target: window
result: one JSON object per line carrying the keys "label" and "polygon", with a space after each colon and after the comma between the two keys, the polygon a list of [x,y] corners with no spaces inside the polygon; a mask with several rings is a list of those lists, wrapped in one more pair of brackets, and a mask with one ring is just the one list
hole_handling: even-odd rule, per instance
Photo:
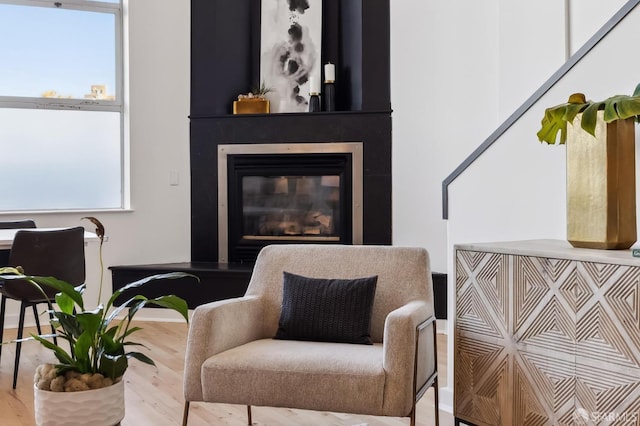
{"label": "window", "polygon": [[68,0],[52,1],[30,0],[0,0],[0,156],[0,211],[85,210],[122,208],[124,204],[123,189],[123,170],[122,7],[122,0]]}

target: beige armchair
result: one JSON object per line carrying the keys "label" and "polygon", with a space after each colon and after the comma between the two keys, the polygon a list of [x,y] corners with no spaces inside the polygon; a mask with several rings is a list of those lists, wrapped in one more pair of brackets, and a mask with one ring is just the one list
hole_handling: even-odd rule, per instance
{"label": "beige armchair", "polygon": [[[202,305],[195,310],[190,328],[186,353],[184,387],[185,403],[183,425],[187,425],[190,402],[205,402],[248,405],[248,424],[252,423],[251,406],[281,407],[382,416],[409,417],[415,425],[415,404],[431,386],[435,389],[435,420],[438,425],[438,393],[436,347],[432,284],[428,255],[423,248],[381,246],[295,245],[271,245],[260,252],[245,296]],[[275,339],[282,313],[284,271],[306,277],[351,279],[377,276],[370,326],[371,344],[361,344]]]}

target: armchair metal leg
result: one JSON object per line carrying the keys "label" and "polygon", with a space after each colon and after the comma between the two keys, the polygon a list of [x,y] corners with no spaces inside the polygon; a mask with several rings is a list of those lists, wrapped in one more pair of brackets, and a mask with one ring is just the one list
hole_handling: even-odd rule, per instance
{"label": "armchair metal leg", "polygon": [[[438,380],[436,376],[432,385],[434,389],[434,409],[435,411],[434,416],[435,426],[439,426],[439,393]],[[416,404],[418,402],[414,400],[412,408],[410,415],[410,426],[415,426],[416,422]]]}
{"label": "armchair metal leg", "polygon": [[189,411],[190,403],[189,401],[185,401],[183,416],[183,419],[182,426],[187,426],[188,416]]}
{"label": "armchair metal leg", "polygon": [[247,405],[247,409],[248,423],[249,426],[253,424],[252,421],[252,417],[251,406],[249,405]]}
{"label": "armchair metal leg", "polygon": [[[414,399],[413,397],[412,409],[410,413],[410,425],[415,426],[416,418],[416,405],[418,401],[430,387],[434,387],[434,396],[435,414],[434,418],[436,426],[439,426],[439,397],[437,361],[437,339],[436,320],[434,315],[420,324],[416,327],[415,342],[413,381]],[[433,355],[434,371],[432,374],[420,388],[418,384],[418,362],[419,356],[418,352],[420,333],[430,325],[432,326],[433,334]]]}

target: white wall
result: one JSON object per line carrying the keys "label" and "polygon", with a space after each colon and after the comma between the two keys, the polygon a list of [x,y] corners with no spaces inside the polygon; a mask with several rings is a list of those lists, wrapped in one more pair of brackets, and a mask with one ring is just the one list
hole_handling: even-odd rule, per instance
{"label": "white wall", "polygon": [[[533,2],[508,0],[448,2],[428,1],[411,3],[416,5],[410,9],[397,2],[391,2],[391,87],[393,114],[393,213],[393,236],[395,244],[425,246],[430,251],[433,270],[445,272],[447,268],[447,230],[441,213],[442,181],[564,62],[564,4],[555,0]],[[405,49],[411,43],[420,45],[419,49]]]}
{"label": "white wall", "polygon": [[499,35],[497,48],[498,56],[498,99],[499,121],[503,121],[510,115],[554,73],[565,60],[565,8],[562,1],[554,0],[540,0],[533,2],[525,0],[500,0],[499,15]]}
{"label": "white wall", "polygon": [[[189,151],[190,11],[189,2],[168,0],[129,0],[128,15],[130,33],[129,76],[130,80],[128,109],[130,113],[131,212],[95,212],[56,214],[3,215],[3,221],[27,216],[36,220],[38,227],[84,226],[93,231],[93,224],[80,218],[88,215],[97,217],[104,223],[109,240],[104,247],[105,265],[137,264],[188,261],[190,257],[190,218]],[[87,245],[87,301],[92,305],[97,302],[99,270],[97,244]],[[7,325],[17,324],[17,302],[8,302]],[[105,279],[103,297],[111,294],[111,273],[107,270],[104,275]],[[178,186],[169,186],[169,176],[172,171],[178,172],[180,179]],[[153,308],[139,316],[164,316],[164,312]],[[168,317],[176,318],[175,313],[169,312]]]}
{"label": "white wall", "polygon": [[[550,0],[531,2],[523,0],[502,0],[447,2],[428,0],[417,2],[391,2],[391,89],[393,113],[393,166],[394,170],[393,233],[395,244],[422,245],[430,250],[434,270],[445,271],[447,267],[447,224],[441,218],[441,183],[471,152],[561,66],[565,59],[567,41],[573,53],[627,1],[572,0],[568,2],[571,16],[565,17],[565,2]],[[588,91],[589,97],[605,96],[614,89],[629,94],[635,86],[617,89],[610,82],[605,85],[606,94]],[[567,96],[563,94],[551,104],[562,102]],[[536,141],[534,132],[526,135]]]}
{"label": "white wall", "polygon": [[[595,100],[619,93],[631,94],[637,82],[640,57],[634,54],[636,41],[640,35],[640,10],[636,10],[611,36],[536,105],[450,187],[449,221],[441,220],[441,183],[458,165],[564,62],[568,33],[572,52],[576,50],[626,2],[569,1],[570,16],[565,16],[565,3],[552,0],[533,2],[510,0],[446,2],[427,0],[409,10],[404,2],[391,2],[391,57],[393,132],[393,227],[394,245],[421,245],[430,251],[433,270],[449,272],[449,312],[453,312],[453,244],[464,242],[548,238],[565,239],[565,147],[539,144],[535,135],[546,107],[566,101],[569,94],[580,91]],[[449,364],[448,388],[442,395],[443,405],[452,405],[451,390],[453,367]],[[413,51],[405,47],[416,43],[421,46]],[[449,354],[453,351],[452,339],[449,339]]]}
{"label": "white wall", "polygon": [[493,130],[498,119],[498,50],[486,48],[496,45],[498,40],[498,0],[482,1],[443,2],[428,0],[409,2],[391,2],[391,91],[393,114],[393,240],[394,244],[424,246],[429,250],[434,271],[446,272],[446,226],[441,217],[441,182],[464,158],[481,141]]}
{"label": "white wall", "polygon": [[569,33],[570,47],[571,53],[575,53],[594,33],[596,29],[602,27],[628,0],[609,0],[605,1],[597,0],[568,0],[570,12],[569,17],[569,25],[570,29]]}

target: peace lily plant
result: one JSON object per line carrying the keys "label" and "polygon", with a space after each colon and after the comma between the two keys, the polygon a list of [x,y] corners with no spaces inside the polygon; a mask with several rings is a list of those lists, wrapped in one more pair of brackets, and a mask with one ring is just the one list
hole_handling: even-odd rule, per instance
{"label": "peace lily plant", "polygon": [[581,93],[572,94],[569,98],[568,102],[546,109],[541,128],[537,134],[539,141],[555,144],[558,131],[560,131],[560,144],[565,144],[567,136],[567,123],[571,123],[578,114],[582,113],[581,127],[595,138],[595,133],[598,111],[603,110],[603,118],[606,123],[630,118],[634,118],[636,122],[640,122],[640,84],[638,84],[632,96],[624,95],[616,95],[599,102],[587,101],[585,95]]}
{"label": "peace lily plant", "polygon": [[[54,277],[49,277],[25,275],[20,267],[0,267],[0,277],[4,280],[20,279],[26,281],[40,290],[45,297],[44,286],[51,287],[58,291],[55,297],[55,304],[48,299],[48,312],[55,334],[32,335],[22,341],[35,340],[53,352],[59,363],[53,365],[44,365],[37,368],[35,379],[37,388],[42,390],[61,391],[79,391],[106,387],[121,380],[128,366],[128,360],[133,358],[150,365],[155,365],[153,360],[143,353],[130,349],[145,345],[131,340],[131,336],[142,328],[131,325],[135,314],[148,305],[156,305],[176,311],[188,322],[188,307],[186,301],[174,295],[166,295],[150,299],[142,295],[131,296],[119,306],[115,308],[114,303],[118,297],[155,280],[180,278],[188,276],[198,278],[190,274],[174,272],[147,277],[129,284],[114,292],[105,305],[99,303],[96,308],[88,308],[83,300],[86,284],[76,287]],[[97,227],[96,232],[102,243],[104,236],[104,227],[96,218],[89,218]],[[49,340],[54,336],[66,342],[68,349]]]}

